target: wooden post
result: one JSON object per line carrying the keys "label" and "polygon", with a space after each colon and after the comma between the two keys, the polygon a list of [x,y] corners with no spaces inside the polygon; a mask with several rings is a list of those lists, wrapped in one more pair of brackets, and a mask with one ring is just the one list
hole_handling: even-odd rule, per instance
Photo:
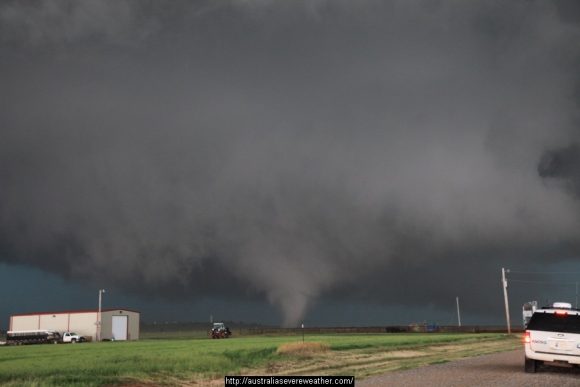
{"label": "wooden post", "polygon": [[504,268],[502,268],[502,284],[504,295],[504,299],[506,316],[507,328],[508,334],[511,334],[511,330],[510,315],[509,310],[508,295],[507,288],[508,286],[505,274],[506,272]]}

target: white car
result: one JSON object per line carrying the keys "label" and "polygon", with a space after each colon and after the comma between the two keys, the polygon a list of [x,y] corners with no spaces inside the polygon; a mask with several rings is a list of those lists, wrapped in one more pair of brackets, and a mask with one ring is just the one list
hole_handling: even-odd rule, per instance
{"label": "white car", "polygon": [[536,310],[532,316],[527,326],[524,337],[525,349],[525,372],[536,372],[539,365],[548,362],[580,366],[580,310],[572,308],[570,303],[555,303],[550,307],[544,307]]}

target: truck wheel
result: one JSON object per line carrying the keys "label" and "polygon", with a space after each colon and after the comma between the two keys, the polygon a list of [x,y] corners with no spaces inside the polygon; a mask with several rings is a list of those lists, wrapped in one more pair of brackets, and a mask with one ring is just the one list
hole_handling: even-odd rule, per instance
{"label": "truck wheel", "polygon": [[71,342],[72,344],[76,344],[76,339],[72,339]]}
{"label": "truck wheel", "polygon": [[525,360],[525,365],[524,369],[526,373],[534,373],[537,371],[538,365],[538,361],[531,359],[530,359],[526,357]]}

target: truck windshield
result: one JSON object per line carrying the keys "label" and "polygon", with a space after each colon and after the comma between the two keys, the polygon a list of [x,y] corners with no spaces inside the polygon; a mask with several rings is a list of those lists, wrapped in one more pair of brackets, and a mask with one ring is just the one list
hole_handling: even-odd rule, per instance
{"label": "truck windshield", "polygon": [[568,314],[542,313],[535,312],[533,315],[527,327],[527,330],[556,332],[571,333],[580,333],[580,315]]}

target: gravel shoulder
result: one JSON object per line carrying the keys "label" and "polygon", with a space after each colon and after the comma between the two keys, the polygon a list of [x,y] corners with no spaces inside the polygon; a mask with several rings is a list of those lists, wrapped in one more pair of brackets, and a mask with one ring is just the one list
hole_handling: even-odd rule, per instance
{"label": "gravel shoulder", "polygon": [[357,386],[387,386],[392,387],[403,386],[407,387],[416,386],[503,386],[514,387],[524,386],[528,387],[535,386],[580,386],[580,369],[575,368],[548,366],[542,366],[536,374],[526,374],[523,369],[524,359],[524,352],[522,348],[512,351],[485,355],[453,361],[447,363],[428,366],[408,370],[392,372],[355,382]]}

